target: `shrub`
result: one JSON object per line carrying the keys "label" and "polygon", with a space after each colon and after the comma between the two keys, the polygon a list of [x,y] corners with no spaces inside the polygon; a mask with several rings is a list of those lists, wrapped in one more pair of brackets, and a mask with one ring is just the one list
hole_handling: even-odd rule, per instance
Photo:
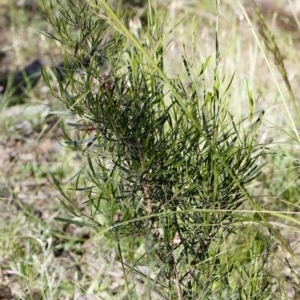
{"label": "shrub", "polygon": [[[255,135],[246,130],[229,112],[227,92],[233,80],[221,91],[219,76],[219,60],[218,41],[216,36],[216,61],[212,83],[205,83],[204,76],[211,60],[204,62],[194,79],[187,53],[181,57],[186,74],[175,78],[168,78],[164,70],[164,62],[166,51],[163,28],[159,23],[159,16],[149,10],[147,26],[138,40],[128,31],[121,21],[104,2],[92,1],[83,4],[79,1],[70,0],[64,2],[58,1],[58,17],[51,2],[49,21],[57,33],[49,36],[59,41],[65,51],[65,60],[59,72],[59,94],[56,94],[79,121],[62,125],[67,144],[76,149],[86,158],[87,165],[77,176],[71,192],[54,176],[53,181],[61,193],[63,204],[76,216],[89,221],[110,239],[116,243],[125,278],[132,272],[147,280],[150,290],[167,299],[219,299],[225,295],[237,298],[260,296],[265,300],[268,292],[268,279],[259,280],[252,290],[242,289],[243,282],[230,285],[229,274],[237,274],[235,263],[225,263],[222,257],[222,241],[237,229],[240,216],[236,211],[247,197],[251,199],[246,190],[246,184],[258,176],[260,168],[255,164],[262,152],[255,142]],[[253,123],[251,129],[254,133],[261,120],[261,114]],[[68,130],[70,126],[78,130],[76,140]],[[77,202],[79,192],[81,201],[90,211],[83,210]],[[147,266],[147,271],[142,273],[139,266]],[[260,274],[262,267],[254,270],[256,275]],[[126,244],[133,252],[123,250]],[[49,76],[45,73],[44,77],[50,85]],[[261,259],[259,265],[264,266],[265,260]],[[262,243],[261,252],[268,243]],[[186,76],[188,83],[179,78]]]}

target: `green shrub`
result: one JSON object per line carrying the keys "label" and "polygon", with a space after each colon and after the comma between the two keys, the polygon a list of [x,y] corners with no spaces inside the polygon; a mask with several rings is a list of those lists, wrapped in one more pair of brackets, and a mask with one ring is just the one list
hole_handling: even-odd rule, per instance
{"label": "green shrub", "polygon": [[[247,197],[251,199],[246,190],[246,184],[258,176],[260,168],[256,163],[262,152],[255,142],[255,131],[260,122],[261,114],[252,124],[250,133],[229,113],[227,92],[233,79],[221,90],[219,75],[219,51],[216,37],[216,62],[212,83],[206,83],[203,76],[211,62],[208,58],[194,79],[187,53],[181,57],[186,74],[179,74],[176,79],[167,77],[163,67],[166,51],[163,29],[159,16],[149,10],[147,28],[141,29],[142,33],[138,41],[104,2],[90,1],[83,4],[79,0],[57,2],[58,10],[51,2],[49,20],[56,32],[52,37],[61,43],[65,52],[65,60],[59,72],[59,93],[53,91],[66,105],[76,121],[62,125],[67,144],[80,152],[86,159],[87,164],[71,183],[66,187],[58,177],[52,177],[57,189],[61,192],[63,204],[76,216],[99,228],[100,232],[116,244],[127,285],[129,299],[134,288],[128,276],[133,273],[148,283],[150,298],[153,292],[166,299],[238,299],[266,299],[269,292],[267,276],[262,280],[262,271],[267,259],[255,260],[256,267],[251,268],[253,261],[250,254],[241,253],[242,267],[232,260],[228,263],[222,254],[224,243],[240,224],[240,214],[236,211]],[[262,248],[255,248],[259,256],[268,244],[255,236],[252,247],[259,243]],[[248,280],[257,275],[255,285],[251,279],[246,289],[243,279]],[[70,127],[77,129],[76,137],[69,132]],[[49,74],[44,73],[45,80],[50,84]],[[148,267],[145,272],[141,272],[140,266]]]}

